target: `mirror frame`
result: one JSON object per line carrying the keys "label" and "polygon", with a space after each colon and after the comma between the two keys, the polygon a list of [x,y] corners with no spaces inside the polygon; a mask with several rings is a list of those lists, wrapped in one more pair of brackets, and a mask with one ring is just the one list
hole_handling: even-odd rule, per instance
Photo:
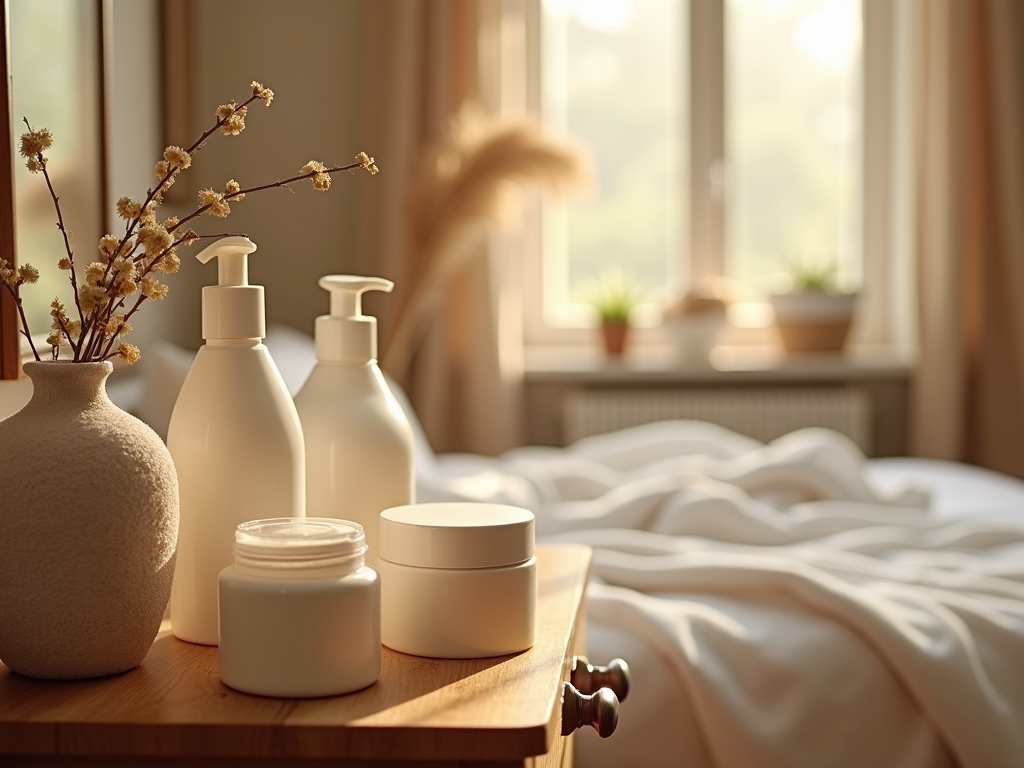
{"label": "mirror frame", "polygon": [[[0,3],[0,65],[4,68],[0,80],[0,253],[11,265],[16,265],[15,236],[14,176],[13,170],[14,152],[12,121],[12,101],[10,62],[9,13],[7,0]],[[19,326],[16,304],[10,292],[0,288],[0,379],[16,379],[21,377]]]}

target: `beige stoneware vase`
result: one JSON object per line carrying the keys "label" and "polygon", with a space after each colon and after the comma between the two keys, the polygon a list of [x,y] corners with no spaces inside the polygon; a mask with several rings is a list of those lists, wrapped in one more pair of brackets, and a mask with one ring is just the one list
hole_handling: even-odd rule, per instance
{"label": "beige stoneware vase", "polygon": [[53,679],[91,678],[126,671],[140,664],[156,636],[169,597],[174,567],[178,522],[178,484],[172,458],[161,440],[147,425],[115,406],[106,395],[105,382],[112,370],[111,363],[32,362],[24,366],[33,383],[33,397],[22,410],[0,423],[0,660],[13,671],[33,677]]}

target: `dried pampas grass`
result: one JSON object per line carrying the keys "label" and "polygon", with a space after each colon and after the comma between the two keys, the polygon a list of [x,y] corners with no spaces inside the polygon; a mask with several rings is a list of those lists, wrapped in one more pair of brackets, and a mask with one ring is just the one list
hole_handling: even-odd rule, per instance
{"label": "dried pampas grass", "polygon": [[449,283],[479,251],[473,249],[490,227],[510,227],[520,217],[526,188],[534,187],[553,195],[561,195],[586,182],[590,176],[584,154],[577,148],[545,135],[538,125],[528,120],[502,120],[486,116],[478,106],[468,104],[456,116],[443,143],[425,155],[411,190],[407,213],[409,225],[402,267],[404,289],[396,297],[396,315],[384,345],[383,366],[396,378],[404,376],[430,316],[440,304]]}

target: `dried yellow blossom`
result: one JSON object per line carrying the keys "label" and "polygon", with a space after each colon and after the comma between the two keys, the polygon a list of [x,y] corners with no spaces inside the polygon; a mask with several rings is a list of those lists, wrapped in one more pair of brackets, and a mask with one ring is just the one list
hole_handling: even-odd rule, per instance
{"label": "dried yellow blossom", "polygon": [[200,191],[198,196],[201,206],[208,206],[208,211],[212,216],[223,218],[230,214],[230,207],[227,201],[224,200],[223,194],[208,188]]}
{"label": "dried yellow blossom", "polygon": [[134,280],[136,276],[136,270],[134,262],[130,259],[123,259],[115,262],[114,267],[117,271],[118,279],[125,280]]}
{"label": "dried yellow blossom", "polygon": [[[154,165],[154,172],[157,178],[163,182],[162,190],[171,187],[175,183],[177,172],[177,168],[172,165],[168,160],[161,160]],[[154,193],[154,200],[162,200],[162,192],[160,191]]]}
{"label": "dried yellow blossom", "polygon": [[372,175],[378,174],[378,170],[374,158],[369,156],[364,152],[360,152],[355,158],[357,163]]}
{"label": "dried yellow blossom", "polygon": [[147,277],[142,279],[141,284],[141,288],[143,295],[152,300],[163,300],[167,295],[170,287],[158,281]]}
{"label": "dried yellow blossom", "polygon": [[37,282],[39,278],[39,273],[36,268],[29,264],[23,264],[18,270],[19,282],[24,283],[33,284]]}
{"label": "dried yellow blossom", "polygon": [[14,273],[9,263],[0,256],[0,280],[9,284]]}
{"label": "dried yellow blossom", "polygon": [[230,179],[225,186],[225,196],[232,196],[232,200],[243,200],[246,194],[240,194],[241,185],[233,179]]}
{"label": "dried yellow blossom", "polygon": [[41,128],[36,130],[27,132],[20,137],[20,154],[27,158],[35,158],[52,145],[52,134],[47,128]]}
{"label": "dried yellow blossom", "polygon": [[63,303],[59,299],[55,297],[51,304],[51,310],[50,315],[55,318],[63,314],[65,308]]}
{"label": "dried yellow blossom", "polygon": [[148,254],[155,255],[169,248],[173,244],[174,240],[173,236],[161,225],[155,222],[151,222],[140,228],[137,234],[137,242],[142,245]]}
{"label": "dried yellow blossom", "polygon": [[191,163],[191,157],[186,151],[176,146],[167,146],[164,152],[164,158],[167,163],[181,170],[189,169]]}
{"label": "dried yellow blossom", "polygon": [[126,361],[130,364],[133,364],[139,360],[141,356],[140,350],[135,345],[123,343],[117,347],[117,355]]}
{"label": "dried yellow blossom", "polygon": [[99,249],[102,255],[109,258],[115,254],[120,243],[119,239],[115,236],[108,234],[102,237],[99,242]]}
{"label": "dried yellow blossom", "polygon": [[245,129],[244,118],[236,114],[229,119],[221,129],[222,133],[226,135],[238,135]]}
{"label": "dried yellow blossom", "polygon": [[26,165],[27,169],[32,173],[37,173],[41,171],[45,168],[45,157],[41,163],[37,158],[33,157],[27,160]]}
{"label": "dried yellow blossom", "polygon": [[251,86],[253,90],[253,94],[263,100],[266,106],[270,106],[274,96],[274,92],[269,88],[264,87],[263,85],[256,81],[252,81]]}
{"label": "dried yellow blossom", "polygon": [[63,336],[63,333],[58,329],[46,337],[46,344],[52,347],[57,347],[67,343]]}
{"label": "dried yellow blossom", "polygon": [[118,214],[122,219],[129,220],[137,218],[141,212],[142,207],[141,204],[126,196],[121,198],[116,202],[116,207]]}
{"label": "dried yellow blossom", "polygon": [[245,127],[244,119],[247,113],[247,107],[243,106],[239,107],[233,101],[226,105],[221,105],[217,110],[218,121],[224,121],[220,128],[221,132],[226,135],[236,135],[242,132]]}
{"label": "dried yellow blossom", "polygon": [[92,312],[95,308],[106,303],[108,298],[106,290],[101,286],[90,284],[84,284],[79,286],[79,301],[82,311],[87,314]]}
{"label": "dried yellow blossom", "polygon": [[181,237],[180,242],[182,245],[189,246],[193,245],[195,242],[199,241],[200,237],[194,230],[190,229]]}
{"label": "dried yellow blossom", "polygon": [[173,249],[164,254],[159,260],[154,263],[153,268],[159,271],[170,274],[176,273],[179,269],[181,264],[180,259]]}
{"label": "dried yellow blossom", "polygon": [[104,333],[107,338],[112,338],[119,335],[129,335],[132,331],[132,327],[130,323],[126,322],[123,314],[114,314],[105,325]]}
{"label": "dried yellow blossom", "polygon": [[124,280],[116,284],[115,291],[116,296],[120,297],[124,297],[135,293],[138,288],[137,283],[133,280]]}
{"label": "dried yellow blossom", "polygon": [[175,227],[179,224],[179,220],[177,216],[172,216],[165,220],[162,225],[165,229],[169,231]]}
{"label": "dried yellow blossom", "polygon": [[156,225],[156,215],[155,215],[158,204],[154,198],[143,210],[139,217],[139,223],[142,225]]}
{"label": "dried yellow blossom", "polygon": [[58,260],[58,268],[62,270],[71,270],[73,266],[72,262],[69,258],[65,257]]}
{"label": "dried yellow blossom", "polygon": [[329,189],[331,184],[331,177],[326,171],[326,166],[322,163],[315,160],[311,160],[304,165],[300,171],[301,175],[309,175],[315,189],[321,191],[325,191]]}
{"label": "dried yellow blossom", "polygon": [[86,283],[95,285],[102,280],[106,272],[106,265],[98,262],[93,262],[86,267],[85,274],[85,279]]}

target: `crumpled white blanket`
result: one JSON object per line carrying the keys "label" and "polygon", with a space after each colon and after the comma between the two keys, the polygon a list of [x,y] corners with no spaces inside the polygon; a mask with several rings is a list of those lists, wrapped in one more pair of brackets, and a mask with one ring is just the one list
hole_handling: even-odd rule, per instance
{"label": "crumpled white blanket", "polygon": [[1024,509],[1019,522],[973,517],[950,521],[933,517],[927,492],[908,483],[881,488],[867,481],[862,453],[843,436],[821,429],[802,430],[767,445],[703,422],[664,422],[582,441],[566,449],[526,448],[495,458],[445,455],[423,463],[418,480],[418,500],[473,499],[517,504],[536,511],[539,540],[584,542],[595,548],[587,611],[591,624],[646,652],[638,663],[648,670],[651,692],[638,687],[621,709],[620,731],[603,744],[584,734],[578,742],[578,765],[681,766],[802,766],[987,767],[1024,765]]}

